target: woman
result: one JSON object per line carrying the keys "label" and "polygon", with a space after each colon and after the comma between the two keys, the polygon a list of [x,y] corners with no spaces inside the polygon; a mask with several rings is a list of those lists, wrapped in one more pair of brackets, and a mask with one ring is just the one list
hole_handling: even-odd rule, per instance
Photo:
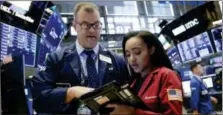
{"label": "woman", "polygon": [[130,32],[124,37],[122,45],[124,53],[125,58],[130,66],[131,71],[132,75],[135,79],[132,84],[131,87],[133,90],[142,100],[147,106],[148,108],[147,110],[143,110],[139,108],[134,108],[126,105],[112,104],[107,105],[107,107],[115,107],[114,111],[110,114],[182,114],[182,88],[180,79],[174,71],[172,66],[164,50],[162,45],[159,41],[154,35],[147,31],[137,31],[135,32]]}

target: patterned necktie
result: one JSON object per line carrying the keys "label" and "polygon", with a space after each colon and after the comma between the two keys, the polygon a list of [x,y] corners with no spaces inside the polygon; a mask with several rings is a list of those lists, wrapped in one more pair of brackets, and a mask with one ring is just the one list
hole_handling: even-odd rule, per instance
{"label": "patterned necktie", "polygon": [[99,81],[97,72],[94,60],[92,56],[94,52],[91,50],[84,50],[84,52],[87,56],[86,64],[88,77],[87,79],[88,83],[88,87],[97,88],[99,85]]}

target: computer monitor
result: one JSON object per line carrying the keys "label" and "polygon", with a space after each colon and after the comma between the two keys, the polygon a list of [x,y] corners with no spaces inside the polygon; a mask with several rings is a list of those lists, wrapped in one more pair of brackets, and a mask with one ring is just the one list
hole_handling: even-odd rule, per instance
{"label": "computer monitor", "polygon": [[177,45],[177,46],[179,50],[180,56],[182,60],[182,62],[190,61],[191,60],[196,58],[201,57],[207,56],[213,53],[214,53],[213,48],[211,44],[210,39],[207,33],[208,32],[203,32],[205,33],[202,33],[189,39],[178,44]]}
{"label": "computer monitor", "polygon": [[172,66],[175,66],[181,63],[181,61],[179,53],[176,47],[174,46],[168,50],[167,53],[168,56],[172,64]]}
{"label": "computer monitor", "polygon": [[45,8],[52,5],[51,2],[45,1],[3,1],[5,2],[1,2],[0,15],[1,13],[0,27],[1,51],[0,55],[2,60],[6,55],[24,55],[25,57],[25,66],[35,67],[36,65],[36,53],[38,37],[36,34],[36,31],[39,26],[40,21],[45,10]]}
{"label": "computer monitor", "polygon": [[207,88],[213,88],[214,84],[213,86],[213,82],[212,77],[207,77],[202,79],[205,84],[206,84]]}
{"label": "computer monitor", "polygon": [[179,73],[182,80],[185,81],[190,80],[190,77],[193,75],[191,71],[189,66],[184,66],[186,67],[181,67],[176,70],[179,72]]}
{"label": "computer monitor", "polygon": [[211,30],[212,36],[214,40],[215,47],[217,52],[221,52],[222,50],[222,37],[223,39],[222,34],[222,26],[215,28]]}
{"label": "computer monitor", "polygon": [[182,81],[182,84],[184,97],[190,97],[191,95],[191,89],[190,85],[191,81],[189,80],[187,81]]}
{"label": "computer monitor", "polygon": [[[41,39],[40,44],[38,57],[37,66],[44,66],[44,62],[48,54],[55,51],[58,47],[62,41],[68,30],[65,23],[64,23],[62,18],[60,14],[56,9],[56,6],[52,6],[54,7],[47,8],[45,13],[43,15],[43,19],[40,21],[43,23],[41,23],[44,28],[42,31],[43,32],[39,31],[41,35]],[[46,21],[41,21],[44,20]]]}
{"label": "computer monitor", "polygon": [[56,9],[53,8],[55,7],[50,7],[52,8],[47,9],[52,11],[52,15],[51,13],[49,20],[48,19],[45,27],[43,31],[43,33],[41,33],[41,36],[45,43],[48,44],[51,50],[51,51],[55,51],[66,34],[67,30],[66,24],[64,23],[60,14]]}
{"label": "computer monitor", "polygon": [[1,66],[1,94],[2,110],[2,114],[30,114],[30,112],[28,106],[27,101],[24,90],[24,87],[26,83],[25,81],[24,70],[24,56],[22,55],[18,55],[13,57],[13,62],[6,64]]}
{"label": "computer monitor", "polygon": [[34,67],[35,65],[36,50],[37,42],[37,35],[35,34],[24,30],[10,25],[2,22],[0,22],[0,29],[1,47],[1,53],[0,55],[2,60],[5,56],[10,55],[24,55],[25,57],[25,65],[28,66]]}
{"label": "computer monitor", "polygon": [[39,46],[39,51],[37,63],[37,68],[41,68],[41,67],[45,66],[45,62],[44,64],[46,57],[47,59],[48,54],[52,52],[50,49],[49,45],[45,43],[43,39],[41,39]]}

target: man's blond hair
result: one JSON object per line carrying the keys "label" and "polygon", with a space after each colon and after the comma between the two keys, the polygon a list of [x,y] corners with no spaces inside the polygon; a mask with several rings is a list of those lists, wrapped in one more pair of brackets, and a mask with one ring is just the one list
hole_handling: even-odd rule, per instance
{"label": "man's blond hair", "polygon": [[93,10],[99,11],[99,8],[94,4],[90,2],[81,2],[77,4],[74,9],[74,16],[76,17],[78,12],[82,9],[85,9],[83,10],[90,13],[95,11]]}

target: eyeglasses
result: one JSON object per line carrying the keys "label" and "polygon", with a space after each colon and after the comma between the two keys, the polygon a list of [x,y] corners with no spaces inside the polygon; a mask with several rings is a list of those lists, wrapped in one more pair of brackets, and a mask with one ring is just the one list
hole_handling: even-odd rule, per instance
{"label": "eyeglasses", "polygon": [[79,24],[82,29],[90,29],[92,27],[95,29],[101,29],[102,25],[102,23],[100,22],[98,22],[91,24],[84,22],[80,23],[76,23]]}

